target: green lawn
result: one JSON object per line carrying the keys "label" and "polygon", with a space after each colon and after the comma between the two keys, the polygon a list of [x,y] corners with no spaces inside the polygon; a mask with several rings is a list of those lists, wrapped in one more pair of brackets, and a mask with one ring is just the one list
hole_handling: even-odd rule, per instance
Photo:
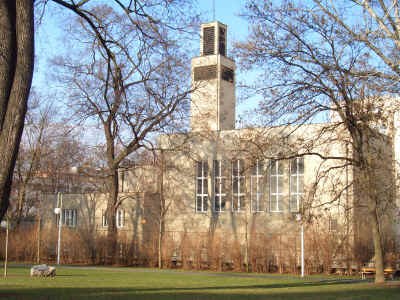
{"label": "green lawn", "polygon": [[8,278],[0,278],[0,299],[75,299],[180,299],[294,299],[298,300],[305,299],[400,299],[400,285],[375,286],[371,283],[352,283],[298,280],[281,277],[274,279],[259,278],[255,276],[241,277],[237,274],[225,274],[172,272],[168,271],[158,272],[148,269],[116,268],[58,268],[56,278],[29,278],[29,267],[10,267]]}

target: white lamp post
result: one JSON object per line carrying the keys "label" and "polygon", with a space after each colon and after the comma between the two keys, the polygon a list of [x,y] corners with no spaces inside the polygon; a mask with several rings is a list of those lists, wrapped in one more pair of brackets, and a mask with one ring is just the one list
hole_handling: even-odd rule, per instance
{"label": "white lamp post", "polygon": [[301,214],[297,214],[296,216],[296,220],[300,222],[301,222],[301,277],[304,277],[304,226],[302,220],[302,218]]}
{"label": "white lamp post", "polygon": [[59,215],[59,220],[58,237],[57,256],[57,263],[59,266],[60,262],[61,238],[62,217],[62,193],[58,192],[57,197],[57,206],[54,211],[56,215]]}
{"label": "white lamp post", "polygon": [[[57,262],[58,266],[60,263],[61,243],[61,238],[62,218],[62,194],[63,193],[59,192],[57,194],[57,206],[54,211],[55,215],[59,215],[59,221],[58,236],[57,255]],[[72,174],[77,174],[78,172],[78,167],[76,166],[74,166],[69,169],[69,173]]]}
{"label": "white lamp post", "polygon": [[3,220],[0,225],[1,227],[5,227],[6,229],[6,238],[5,253],[4,270],[4,277],[7,277],[7,273],[8,255],[8,249],[9,231],[9,220],[7,216],[8,215],[5,215],[6,219],[7,220]]}

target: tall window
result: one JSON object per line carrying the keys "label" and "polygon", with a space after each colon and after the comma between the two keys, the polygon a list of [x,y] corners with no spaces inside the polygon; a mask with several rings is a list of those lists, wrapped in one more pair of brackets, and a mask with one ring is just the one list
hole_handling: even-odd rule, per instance
{"label": "tall window", "polygon": [[[118,209],[115,216],[116,220],[116,224],[117,228],[123,228],[125,224],[125,211],[122,209]],[[108,227],[107,212],[108,211],[103,211],[102,218],[102,226],[104,227]]]}
{"label": "tall window", "polygon": [[116,218],[116,222],[117,228],[121,228],[124,227],[125,219],[125,213],[123,209],[118,209],[117,211]]}
{"label": "tall window", "polygon": [[245,209],[245,183],[244,168],[244,164],[243,160],[236,160],[232,161],[232,211],[236,211],[238,212]]}
{"label": "tall window", "polygon": [[329,218],[329,231],[332,232],[336,232],[338,229],[338,223],[336,218]]}
{"label": "tall window", "polygon": [[125,170],[121,170],[120,172],[119,170],[119,192],[125,192],[125,180],[126,176],[125,175],[126,171]]}
{"label": "tall window", "polygon": [[290,165],[290,200],[289,207],[291,212],[298,212],[300,209],[301,201],[304,194],[304,157],[297,157],[299,158],[292,159]]}
{"label": "tall window", "polygon": [[[71,227],[75,227],[77,224],[77,210],[75,209],[62,209],[62,225],[64,226]],[[59,224],[58,221],[57,219],[57,224]]]}
{"label": "tall window", "polygon": [[251,211],[254,212],[261,212],[265,210],[264,203],[264,189],[263,185],[264,181],[264,162],[262,161],[257,160],[255,166],[250,169],[250,173],[251,197]]}
{"label": "tall window", "polygon": [[102,226],[104,227],[108,227],[108,223],[107,218],[106,211],[103,211],[102,214]]}
{"label": "tall window", "polygon": [[196,167],[196,211],[199,212],[207,212],[208,208],[208,162],[206,161],[200,161],[202,162],[197,162]]}
{"label": "tall window", "polygon": [[279,212],[283,211],[283,196],[284,174],[284,170],[281,161],[272,160],[270,163],[270,212]]}
{"label": "tall window", "polygon": [[224,175],[225,167],[224,169],[225,163],[225,161],[221,160],[214,160],[213,163],[214,185],[214,211],[218,212],[222,212],[225,210],[226,198],[226,178]]}

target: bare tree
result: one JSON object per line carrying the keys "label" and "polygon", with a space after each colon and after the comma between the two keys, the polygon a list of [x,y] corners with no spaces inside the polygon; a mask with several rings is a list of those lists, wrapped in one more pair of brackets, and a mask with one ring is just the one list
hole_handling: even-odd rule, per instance
{"label": "bare tree", "polygon": [[50,142],[49,141],[50,116],[52,113],[51,106],[39,107],[39,99],[35,97],[32,104],[25,121],[25,128],[21,143],[14,175],[14,185],[18,198],[16,206],[16,219],[15,221],[18,225],[25,213],[25,216],[33,206],[33,203],[27,203],[26,200],[27,193],[29,194],[28,186],[38,173],[40,166],[41,159],[44,158],[49,150],[49,148],[45,149],[45,144]]}
{"label": "bare tree", "polygon": [[[262,0],[248,0],[243,16],[252,24],[252,29],[247,41],[237,44],[242,66],[248,69],[258,70],[261,79],[251,89],[252,94],[261,97],[260,107],[264,115],[265,125],[291,125],[281,132],[284,142],[288,143],[302,125],[322,120],[329,114],[334,117],[335,122],[320,126],[320,132],[312,139],[297,139],[292,148],[287,151],[272,153],[271,158],[289,158],[299,155],[313,155],[328,161],[335,161],[337,165],[328,168],[318,176],[316,183],[323,183],[322,176],[350,166],[354,169],[354,183],[346,185],[344,191],[336,191],[338,196],[346,190],[354,187],[356,196],[367,201],[355,203],[357,207],[366,207],[368,213],[375,249],[375,259],[377,271],[376,282],[383,282],[383,254],[381,243],[380,219],[384,214],[381,207],[388,207],[393,199],[393,181],[389,179],[385,182],[376,179],[384,173],[392,175],[391,161],[385,166],[378,163],[379,157],[382,163],[382,147],[390,148],[387,136],[377,129],[379,124],[389,124],[391,119],[384,114],[390,111],[382,94],[390,77],[371,71],[376,66],[366,45],[350,39],[335,21],[328,20],[324,12],[309,3],[302,4],[294,1],[283,1],[277,4]],[[330,155],[319,150],[323,144],[340,145],[348,144],[350,149],[349,154]],[[383,197],[382,188],[387,192]],[[332,198],[338,200],[340,196]]]}
{"label": "bare tree", "polygon": [[18,225],[24,217],[28,217],[34,212],[34,208],[37,204],[37,193],[67,191],[73,182],[69,170],[74,166],[78,165],[77,161],[89,161],[85,156],[84,145],[79,141],[78,131],[73,128],[65,122],[57,122],[54,105],[45,101],[34,93],[31,99],[30,107],[27,113],[25,128],[22,139],[14,173],[11,200],[11,204],[13,207],[12,220]]}
{"label": "bare tree", "polygon": [[174,18],[179,20],[185,1],[178,1],[181,10],[173,10],[175,3],[165,6],[162,1],[156,5],[144,3],[141,8],[143,14],[131,15],[127,6],[126,14],[119,14],[110,6],[94,7],[95,14],[102,17],[92,20],[98,31],[95,35],[80,18],[75,29],[79,32],[74,32],[71,36],[75,37],[82,47],[76,51],[81,51],[77,56],[57,60],[57,65],[65,69],[61,78],[71,90],[70,96],[71,106],[81,121],[93,122],[103,129],[105,143],[104,147],[105,151],[104,170],[106,178],[106,191],[109,195],[107,210],[109,251],[108,255],[110,262],[114,260],[116,241],[116,212],[122,201],[118,196],[118,169],[122,161],[131,154],[143,147],[151,147],[149,141],[154,133],[166,129],[170,123],[175,123],[187,112],[188,96],[192,87],[185,81],[188,76],[187,58],[181,46],[178,32],[185,37],[184,32],[167,22]]}
{"label": "bare tree", "polygon": [[[356,72],[360,70],[352,70],[356,75],[363,76],[383,78],[390,87],[397,89],[400,76],[399,60],[400,40],[400,29],[399,25],[400,17],[399,11],[400,5],[398,1],[394,0],[383,0],[373,1],[363,0],[337,1],[333,2],[329,1],[313,0],[316,7],[313,9],[322,15],[325,19],[327,23],[336,23],[336,29],[345,42],[350,43],[355,42],[364,46],[372,53],[368,54],[377,60],[371,64],[368,69]],[[356,16],[357,22],[353,21]]]}
{"label": "bare tree", "polygon": [[[80,17],[98,38],[98,42],[104,47],[104,51],[112,58],[113,54],[106,44],[107,39],[101,34],[98,22],[101,18],[93,9],[93,3],[98,4],[104,2],[93,0],[76,1],[50,0],[17,0],[1,1],[0,8],[0,53],[0,170],[0,221],[8,209],[10,190],[13,173],[24,125],[24,121],[32,79],[34,66],[34,2],[41,6],[44,13],[48,3],[54,3]],[[161,22],[166,20],[173,21],[177,24],[184,24],[185,13],[183,9],[185,3],[191,4],[191,1],[183,0],[168,1],[162,0],[157,0],[150,3],[142,0],[129,1],[113,0],[113,5],[123,11],[128,19],[132,20],[135,27],[140,30],[140,22],[135,23],[135,17],[148,19],[155,27],[169,24]],[[155,7],[162,7],[166,9],[151,16],[147,11]],[[172,8],[181,14],[173,16],[166,14]],[[152,12],[158,12],[155,8]],[[164,14],[165,19],[161,18]]]}

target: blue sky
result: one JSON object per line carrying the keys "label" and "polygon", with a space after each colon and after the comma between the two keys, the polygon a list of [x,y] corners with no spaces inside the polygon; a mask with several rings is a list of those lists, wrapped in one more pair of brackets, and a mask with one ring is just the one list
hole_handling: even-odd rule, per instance
{"label": "blue sky", "polygon": [[[247,35],[248,31],[248,24],[242,19],[237,15],[242,11],[246,1],[240,0],[215,0],[215,14],[216,20],[228,26],[228,39],[229,43],[235,40],[243,39]],[[206,17],[209,21],[213,21],[213,0],[199,0],[199,4],[202,11],[204,11]]]}
{"label": "blue sky", "polygon": [[[58,19],[64,18],[63,14],[54,13],[54,7],[57,11],[58,6],[53,5],[51,10],[48,9],[44,15],[43,22],[37,27],[36,46],[36,68],[38,72],[35,75],[34,83],[41,85],[48,80],[44,79],[46,71],[48,58],[60,54],[65,50],[62,47],[62,39],[64,36],[63,32],[59,28]],[[237,15],[242,11],[246,1],[242,0],[215,0],[215,19],[228,26],[228,41],[229,45],[228,52],[232,49],[231,42],[245,38],[248,32],[248,24]],[[198,0],[199,8],[203,14],[205,22],[213,21],[213,0]]]}
{"label": "blue sky", "polygon": [[[61,97],[60,92],[52,79],[53,74],[50,73],[51,65],[48,60],[58,55],[62,55],[63,52],[68,51],[64,47],[62,40],[65,36],[64,31],[60,29],[60,24],[59,20],[65,20],[65,10],[60,10],[59,7],[50,3],[52,9],[47,9],[42,22],[37,28],[36,41],[36,58],[34,79],[33,84],[36,89],[40,91],[46,91],[44,94],[54,95],[54,99]],[[242,11],[246,1],[242,0],[215,0],[215,19],[228,26],[228,55],[230,56],[233,42],[244,39],[248,32],[248,24],[237,15]],[[198,0],[199,8],[203,15],[203,21],[208,22],[213,21],[213,0]],[[247,108],[242,105],[238,107],[237,114]],[[238,81],[242,78],[243,74],[236,74]],[[199,42],[196,46],[199,47]]]}

